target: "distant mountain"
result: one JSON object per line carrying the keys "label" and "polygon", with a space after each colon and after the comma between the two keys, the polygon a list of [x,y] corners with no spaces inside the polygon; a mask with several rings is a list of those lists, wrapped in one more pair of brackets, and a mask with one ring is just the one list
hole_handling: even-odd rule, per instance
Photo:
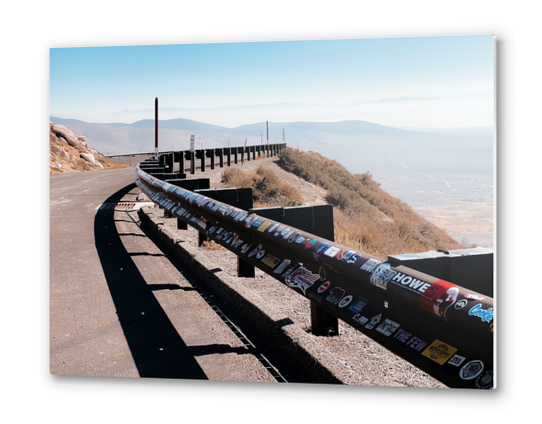
{"label": "distant mountain", "polygon": [[[409,131],[381,125],[359,120],[349,120],[351,121],[329,122],[307,122],[269,123],[269,129],[280,133],[283,128],[288,134],[303,135],[307,133],[319,132],[343,135],[382,134],[394,134],[396,135],[405,134]],[[245,125],[234,128],[234,132],[251,135],[260,135],[263,127],[265,131],[265,123],[257,123],[259,124]]]}
{"label": "distant mountain", "polygon": [[[365,172],[369,170],[377,177],[381,175],[397,175],[408,169],[412,175],[419,174],[457,173],[491,175],[493,171],[493,134],[490,128],[460,131],[456,129],[435,131],[419,128],[408,129],[391,127],[360,120],[348,120],[337,122],[269,122],[269,143],[279,143],[285,141],[289,146],[317,152],[344,165],[352,172]],[[230,128],[182,118],[159,120],[159,151],[188,150],[190,146],[190,136],[195,135],[197,148],[212,148],[243,145],[246,139],[248,145],[267,144],[267,128],[264,122]],[[77,133],[85,136],[89,144],[106,155],[123,154],[154,151],[154,133],[155,123],[153,119],[144,119],[130,124],[116,123],[109,124],[84,122],[79,120],[50,117],[51,121],[64,125]]]}
{"label": "distant mountain", "polygon": [[[210,131],[227,133],[232,131],[231,129],[224,127],[203,123],[189,119],[179,118],[174,119],[159,120],[159,128],[192,131]],[[130,127],[137,128],[154,128],[155,124],[155,119],[145,119],[129,124]]]}

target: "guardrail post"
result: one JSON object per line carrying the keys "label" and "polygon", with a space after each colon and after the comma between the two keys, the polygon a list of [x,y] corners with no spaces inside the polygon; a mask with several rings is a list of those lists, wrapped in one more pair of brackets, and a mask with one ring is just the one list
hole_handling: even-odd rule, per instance
{"label": "guardrail post", "polygon": [[184,152],[182,151],[178,152],[177,151],[174,155],[174,162],[178,162],[179,164],[179,171],[180,173],[184,173]]}
{"label": "guardrail post", "polygon": [[220,168],[223,168],[224,164],[223,157],[223,149],[215,149],[215,155],[218,155],[219,157],[219,164]]}
{"label": "guardrail post", "polygon": [[[319,205],[315,206],[289,207],[285,208],[280,207],[251,209],[251,211],[261,216],[308,232],[334,242],[333,205]],[[338,318],[318,306],[315,302],[311,301],[311,330],[314,335],[319,336],[333,336],[339,334],[339,329]]]}
{"label": "guardrail post", "polygon": [[210,166],[211,170],[214,170],[215,168],[215,149],[212,149],[207,151],[209,156],[210,156],[211,162]]}
{"label": "guardrail post", "polygon": [[190,153],[191,164],[190,165],[190,172],[191,174],[195,174],[195,153],[196,152],[192,151]]}
{"label": "guardrail post", "polygon": [[230,148],[224,148],[223,150],[227,157],[227,165],[228,167],[232,164],[231,163]]}
{"label": "guardrail post", "polygon": [[163,155],[165,156],[165,165],[168,169],[170,173],[174,171],[173,167],[174,165],[173,154],[170,153],[170,154]]}
{"label": "guardrail post", "polygon": [[[212,189],[198,190],[199,193],[213,199],[247,211],[253,208],[253,203],[252,188],[227,188],[225,189]],[[255,267],[251,264],[238,256],[237,257],[237,265],[238,277],[253,278],[255,275]]]}

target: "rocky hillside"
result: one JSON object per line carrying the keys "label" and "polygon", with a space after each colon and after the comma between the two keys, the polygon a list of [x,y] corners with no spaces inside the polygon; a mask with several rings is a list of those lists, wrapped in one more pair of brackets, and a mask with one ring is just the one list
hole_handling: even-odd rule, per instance
{"label": "rocky hillside", "polygon": [[88,145],[84,136],[78,136],[73,132],[64,126],[50,122],[50,174],[69,173],[84,171],[98,170],[111,167],[110,161],[103,155]]}

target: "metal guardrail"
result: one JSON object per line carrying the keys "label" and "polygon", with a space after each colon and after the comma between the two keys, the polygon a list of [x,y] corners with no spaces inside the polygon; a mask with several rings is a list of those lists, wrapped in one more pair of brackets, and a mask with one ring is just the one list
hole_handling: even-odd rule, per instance
{"label": "metal guardrail", "polygon": [[173,216],[237,255],[241,259],[257,267],[316,304],[328,313],[342,320],[399,356],[452,388],[492,389],[495,385],[494,366],[494,313],[493,298],[403,266],[394,267],[380,258],[359,252],[304,231],[297,229],[169,183],[149,174],[139,164],[136,169],[136,183],[149,198]]}

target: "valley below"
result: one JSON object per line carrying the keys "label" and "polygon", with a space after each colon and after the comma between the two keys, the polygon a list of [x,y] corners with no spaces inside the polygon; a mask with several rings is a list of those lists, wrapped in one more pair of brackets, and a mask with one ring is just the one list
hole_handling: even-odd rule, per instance
{"label": "valley below", "polygon": [[451,189],[441,180],[424,184],[409,184],[407,179],[396,179],[387,177],[379,178],[375,175],[375,180],[381,183],[383,188],[393,196],[402,200],[411,206],[414,211],[432,223],[443,229],[453,238],[467,248],[472,244],[485,247],[494,248],[494,198],[492,178],[488,177],[480,177],[476,178],[466,175],[455,176],[447,175],[445,180],[450,184]]}

